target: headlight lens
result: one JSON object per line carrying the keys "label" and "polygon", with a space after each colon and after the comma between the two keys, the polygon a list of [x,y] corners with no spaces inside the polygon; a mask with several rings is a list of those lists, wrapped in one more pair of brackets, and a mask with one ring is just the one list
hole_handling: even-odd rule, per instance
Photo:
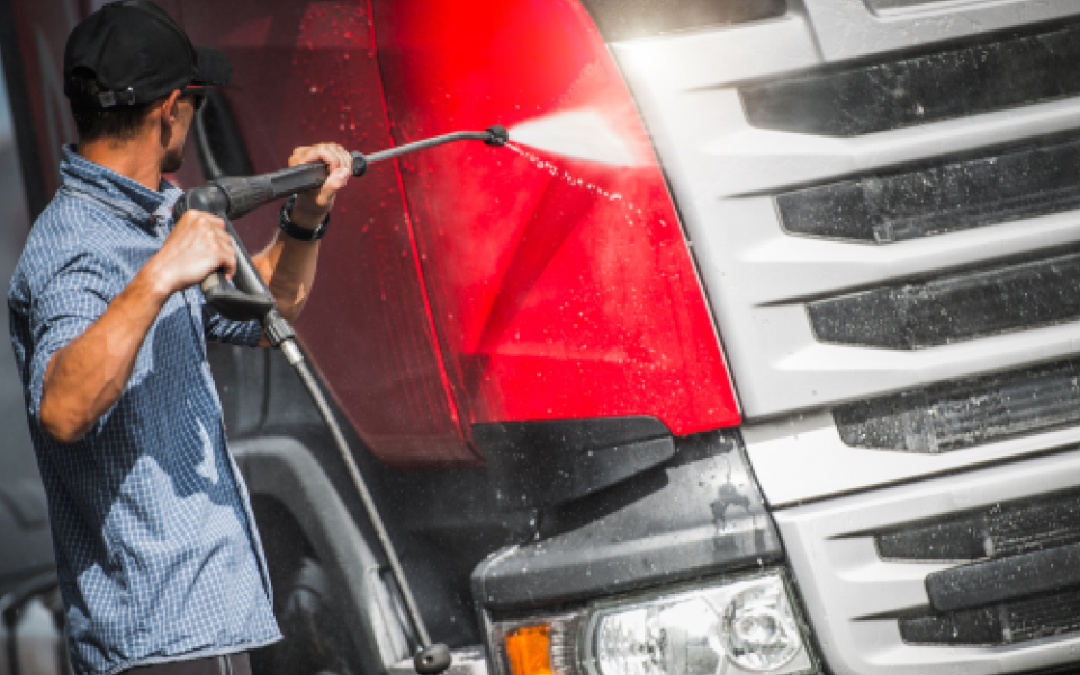
{"label": "headlight lens", "polygon": [[601,617],[595,628],[595,661],[598,670],[604,674],[615,673],[622,675],[713,675],[717,673],[722,648],[718,642],[718,630],[719,618],[707,603],[701,600],[692,600],[669,606],[655,606],[612,613]]}
{"label": "headlight lens", "polygon": [[755,672],[768,672],[777,670],[790,662],[802,649],[802,640],[789,603],[781,584],[762,582],[736,593],[725,609],[721,631],[728,656],[731,660],[744,669]]}
{"label": "headlight lens", "polygon": [[525,659],[513,657],[522,624],[495,624],[496,643],[504,650],[506,675],[738,675],[742,673],[766,673],[770,675],[795,675],[815,671],[815,665],[803,643],[803,638],[783,578],[778,572],[771,572],[720,584],[614,602],[597,603],[582,613],[541,622],[551,641],[549,656],[542,665],[531,659],[532,666],[524,667]]}

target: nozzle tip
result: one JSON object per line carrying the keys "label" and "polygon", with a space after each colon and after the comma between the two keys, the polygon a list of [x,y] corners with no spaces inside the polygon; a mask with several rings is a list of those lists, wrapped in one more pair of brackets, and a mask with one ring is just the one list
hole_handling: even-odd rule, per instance
{"label": "nozzle tip", "polygon": [[366,157],[359,151],[351,151],[352,161],[352,175],[355,177],[363,176],[366,172],[368,167],[368,162]]}
{"label": "nozzle tip", "polygon": [[486,129],[490,137],[484,142],[488,145],[494,147],[500,147],[505,145],[509,140],[509,132],[503,125],[494,125]]}

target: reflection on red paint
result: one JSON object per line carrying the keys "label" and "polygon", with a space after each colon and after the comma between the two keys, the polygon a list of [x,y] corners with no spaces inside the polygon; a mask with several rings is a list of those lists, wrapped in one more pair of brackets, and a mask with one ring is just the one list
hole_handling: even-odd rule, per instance
{"label": "reflection on red paint", "polygon": [[589,17],[575,0],[463,0],[435,3],[426,0],[373,0],[381,69],[396,140],[405,142],[460,129],[481,129],[497,122],[506,126],[570,110],[593,110],[647,163],[629,169],[531,150],[527,154],[459,143],[402,159],[402,173],[436,323],[459,404],[473,422],[550,419],[642,414],[659,416],[677,435],[738,423],[738,413],[719,346],[670,198],[629,94]]}
{"label": "reflection on red paint", "polygon": [[[397,169],[392,163],[373,165],[365,177],[352,180],[336,201],[333,226],[321,244],[318,274],[312,296],[295,328],[352,427],[379,457],[398,464],[475,464],[478,460],[461,435],[431,326]],[[257,173],[282,168],[295,146],[327,141],[369,152],[392,145],[365,1],[296,3],[291,0],[231,0],[227,3],[198,0],[184,4],[185,27],[195,42],[221,46],[234,62],[235,80],[224,90],[238,118]],[[275,209],[266,207],[238,221],[237,228],[252,252],[263,246],[277,229]],[[265,35],[262,45],[249,42]]]}

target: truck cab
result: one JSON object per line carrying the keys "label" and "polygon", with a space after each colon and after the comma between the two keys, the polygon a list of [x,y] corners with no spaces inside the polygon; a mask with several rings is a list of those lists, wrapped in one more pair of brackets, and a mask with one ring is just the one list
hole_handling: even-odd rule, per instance
{"label": "truck cab", "polygon": [[[212,94],[190,137],[180,186],[282,168],[293,146],[327,140],[366,153],[453,131],[507,126],[508,148],[456,143],[376,165],[341,194],[321,255],[316,289],[296,328],[385,518],[432,636],[454,648],[455,675],[899,675],[1041,673],[1076,668],[1080,637],[1080,287],[1080,9],[1074,0],[339,0],[160,0],[196,42],[225,49],[235,66],[234,82]],[[318,416],[278,352],[214,346],[210,354],[233,450],[246,479],[267,553],[284,641],[252,656],[260,673],[406,674],[418,642],[357,496]],[[0,37],[29,212],[40,212],[56,188],[60,146],[74,139],[58,70],[67,33],[100,0],[0,0]],[[277,213],[265,208],[234,223],[251,251],[270,241]]]}

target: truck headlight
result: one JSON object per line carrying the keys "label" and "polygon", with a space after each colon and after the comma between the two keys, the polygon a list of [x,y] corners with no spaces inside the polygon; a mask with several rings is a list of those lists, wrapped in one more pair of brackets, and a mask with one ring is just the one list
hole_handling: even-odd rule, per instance
{"label": "truck headlight", "polygon": [[[532,622],[495,623],[495,643],[503,652],[502,664],[505,675],[738,675],[742,673],[766,673],[770,675],[796,675],[817,670],[804,642],[803,635],[782,575],[776,571],[694,588],[594,604],[580,612]],[[523,647],[528,639],[528,658],[523,657]]]}

